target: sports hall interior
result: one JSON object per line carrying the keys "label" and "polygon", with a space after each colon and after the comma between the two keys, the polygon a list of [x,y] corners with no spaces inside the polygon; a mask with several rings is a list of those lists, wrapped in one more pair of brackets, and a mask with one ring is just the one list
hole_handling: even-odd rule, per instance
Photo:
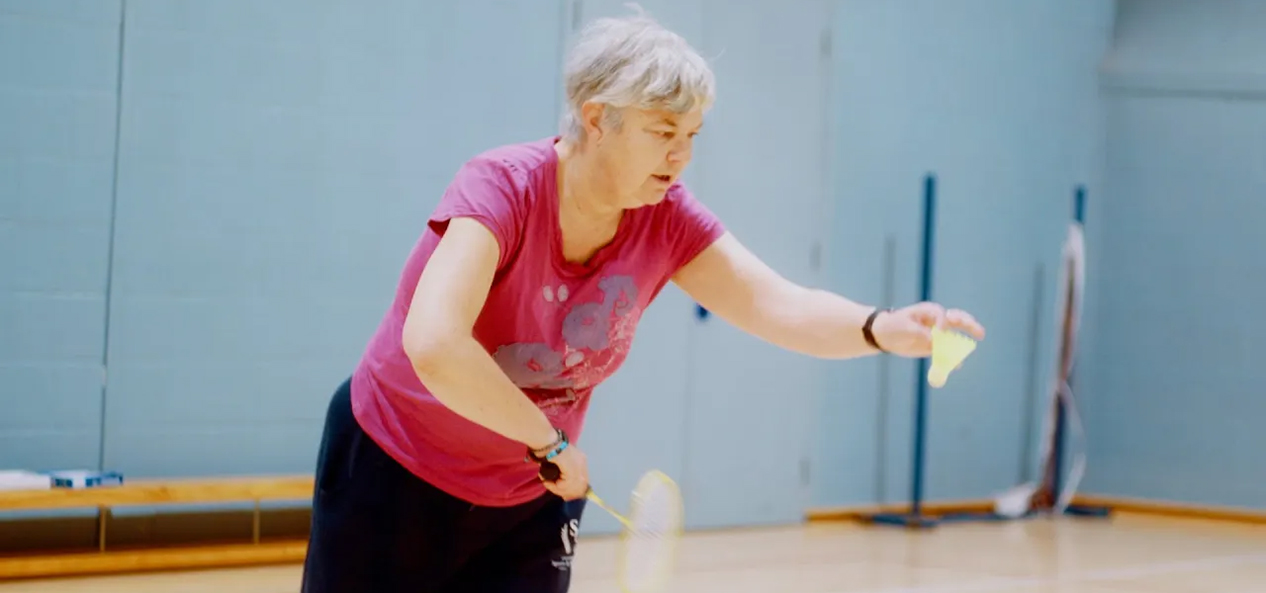
{"label": "sports hall interior", "polygon": [[[745,593],[1246,593],[1266,589],[1266,434],[1256,366],[1266,356],[1261,229],[1266,225],[1266,3],[1237,0],[641,0],[645,10],[694,44],[714,65],[719,94],[684,180],[747,246],[789,279],[880,306],[933,300],[972,311],[990,333],[942,389],[927,389],[917,362],[887,356],[830,362],[779,350],[708,314],[670,284],[642,319],[628,362],[595,394],[583,441],[594,485],[619,508],[642,472],[659,468],[681,485],[688,524],[669,591]],[[478,151],[555,134],[562,108],[561,59],[572,35],[592,18],[629,13],[622,0],[0,0],[0,470],[119,472],[123,486],[0,492],[0,593],[89,591],[297,593],[317,446],[329,396],[352,369],[391,298],[402,262],[455,170]],[[875,512],[919,512],[992,511],[1001,492],[1045,481],[1066,296],[1065,249],[1073,228],[1083,233],[1085,274],[1058,477],[1075,504],[1108,509],[1106,515],[1043,512],[1008,520],[944,520],[922,528],[873,522]],[[617,521],[591,507],[582,524],[574,593],[616,591]],[[935,203],[931,235],[923,228],[930,189]],[[1074,196],[1085,197],[1082,222],[1074,220]]]}

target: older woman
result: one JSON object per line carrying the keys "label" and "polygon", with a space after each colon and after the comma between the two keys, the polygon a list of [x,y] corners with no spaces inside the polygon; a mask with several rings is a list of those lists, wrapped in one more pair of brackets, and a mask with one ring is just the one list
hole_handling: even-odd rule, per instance
{"label": "older woman", "polygon": [[[968,314],[925,302],[889,312],[788,282],[754,256],[679,182],[715,91],[710,66],[682,39],[643,15],[598,21],[583,31],[565,66],[567,110],[560,136],[496,148],[472,158],[456,174],[403,268],[395,298],[351,378],[338,389],[330,404],[317,467],[311,538],[302,587],[305,592],[565,592],[587,481],[586,456],[576,444],[593,389],[620,367],[642,312],[670,280],[718,316],[769,342],[810,356],[841,359],[886,352],[913,358],[930,354],[929,328],[943,324],[983,337],[983,330]],[[538,478],[538,462],[547,458],[561,468],[561,479],[547,484]]]}

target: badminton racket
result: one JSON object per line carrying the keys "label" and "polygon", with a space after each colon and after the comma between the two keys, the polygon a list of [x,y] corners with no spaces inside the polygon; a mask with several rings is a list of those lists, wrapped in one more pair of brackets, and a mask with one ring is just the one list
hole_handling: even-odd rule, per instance
{"label": "badminton racket", "polygon": [[[632,492],[630,510],[627,514],[621,513],[602,499],[590,488],[586,494],[586,498],[617,519],[622,524],[617,555],[617,580],[624,593],[652,593],[659,590],[667,580],[675,564],[677,545],[683,531],[684,511],[679,489],[673,480],[660,471],[652,470],[643,475]],[[550,461],[541,464],[540,478],[551,483],[560,477],[559,468]]]}

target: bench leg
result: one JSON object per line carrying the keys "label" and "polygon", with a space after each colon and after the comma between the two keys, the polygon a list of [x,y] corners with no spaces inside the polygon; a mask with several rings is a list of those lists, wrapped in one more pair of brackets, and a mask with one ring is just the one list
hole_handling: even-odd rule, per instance
{"label": "bench leg", "polygon": [[104,552],[106,548],[106,536],[107,524],[110,514],[110,508],[105,506],[98,506],[98,545],[99,551]]}

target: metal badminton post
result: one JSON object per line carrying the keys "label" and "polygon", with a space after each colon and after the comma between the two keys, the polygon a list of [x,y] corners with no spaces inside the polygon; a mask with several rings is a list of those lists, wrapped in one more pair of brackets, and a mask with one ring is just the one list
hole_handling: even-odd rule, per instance
{"label": "metal badminton post", "polygon": [[[915,410],[910,509],[907,513],[878,513],[866,517],[875,523],[917,528],[934,527],[938,522],[938,518],[923,514],[923,482],[926,442],[926,408],[927,386],[926,378],[928,362],[926,358],[919,358],[916,364],[915,383]],[[933,263],[936,176],[930,172],[924,177],[923,208],[923,226],[920,293],[921,301],[930,301]]]}

